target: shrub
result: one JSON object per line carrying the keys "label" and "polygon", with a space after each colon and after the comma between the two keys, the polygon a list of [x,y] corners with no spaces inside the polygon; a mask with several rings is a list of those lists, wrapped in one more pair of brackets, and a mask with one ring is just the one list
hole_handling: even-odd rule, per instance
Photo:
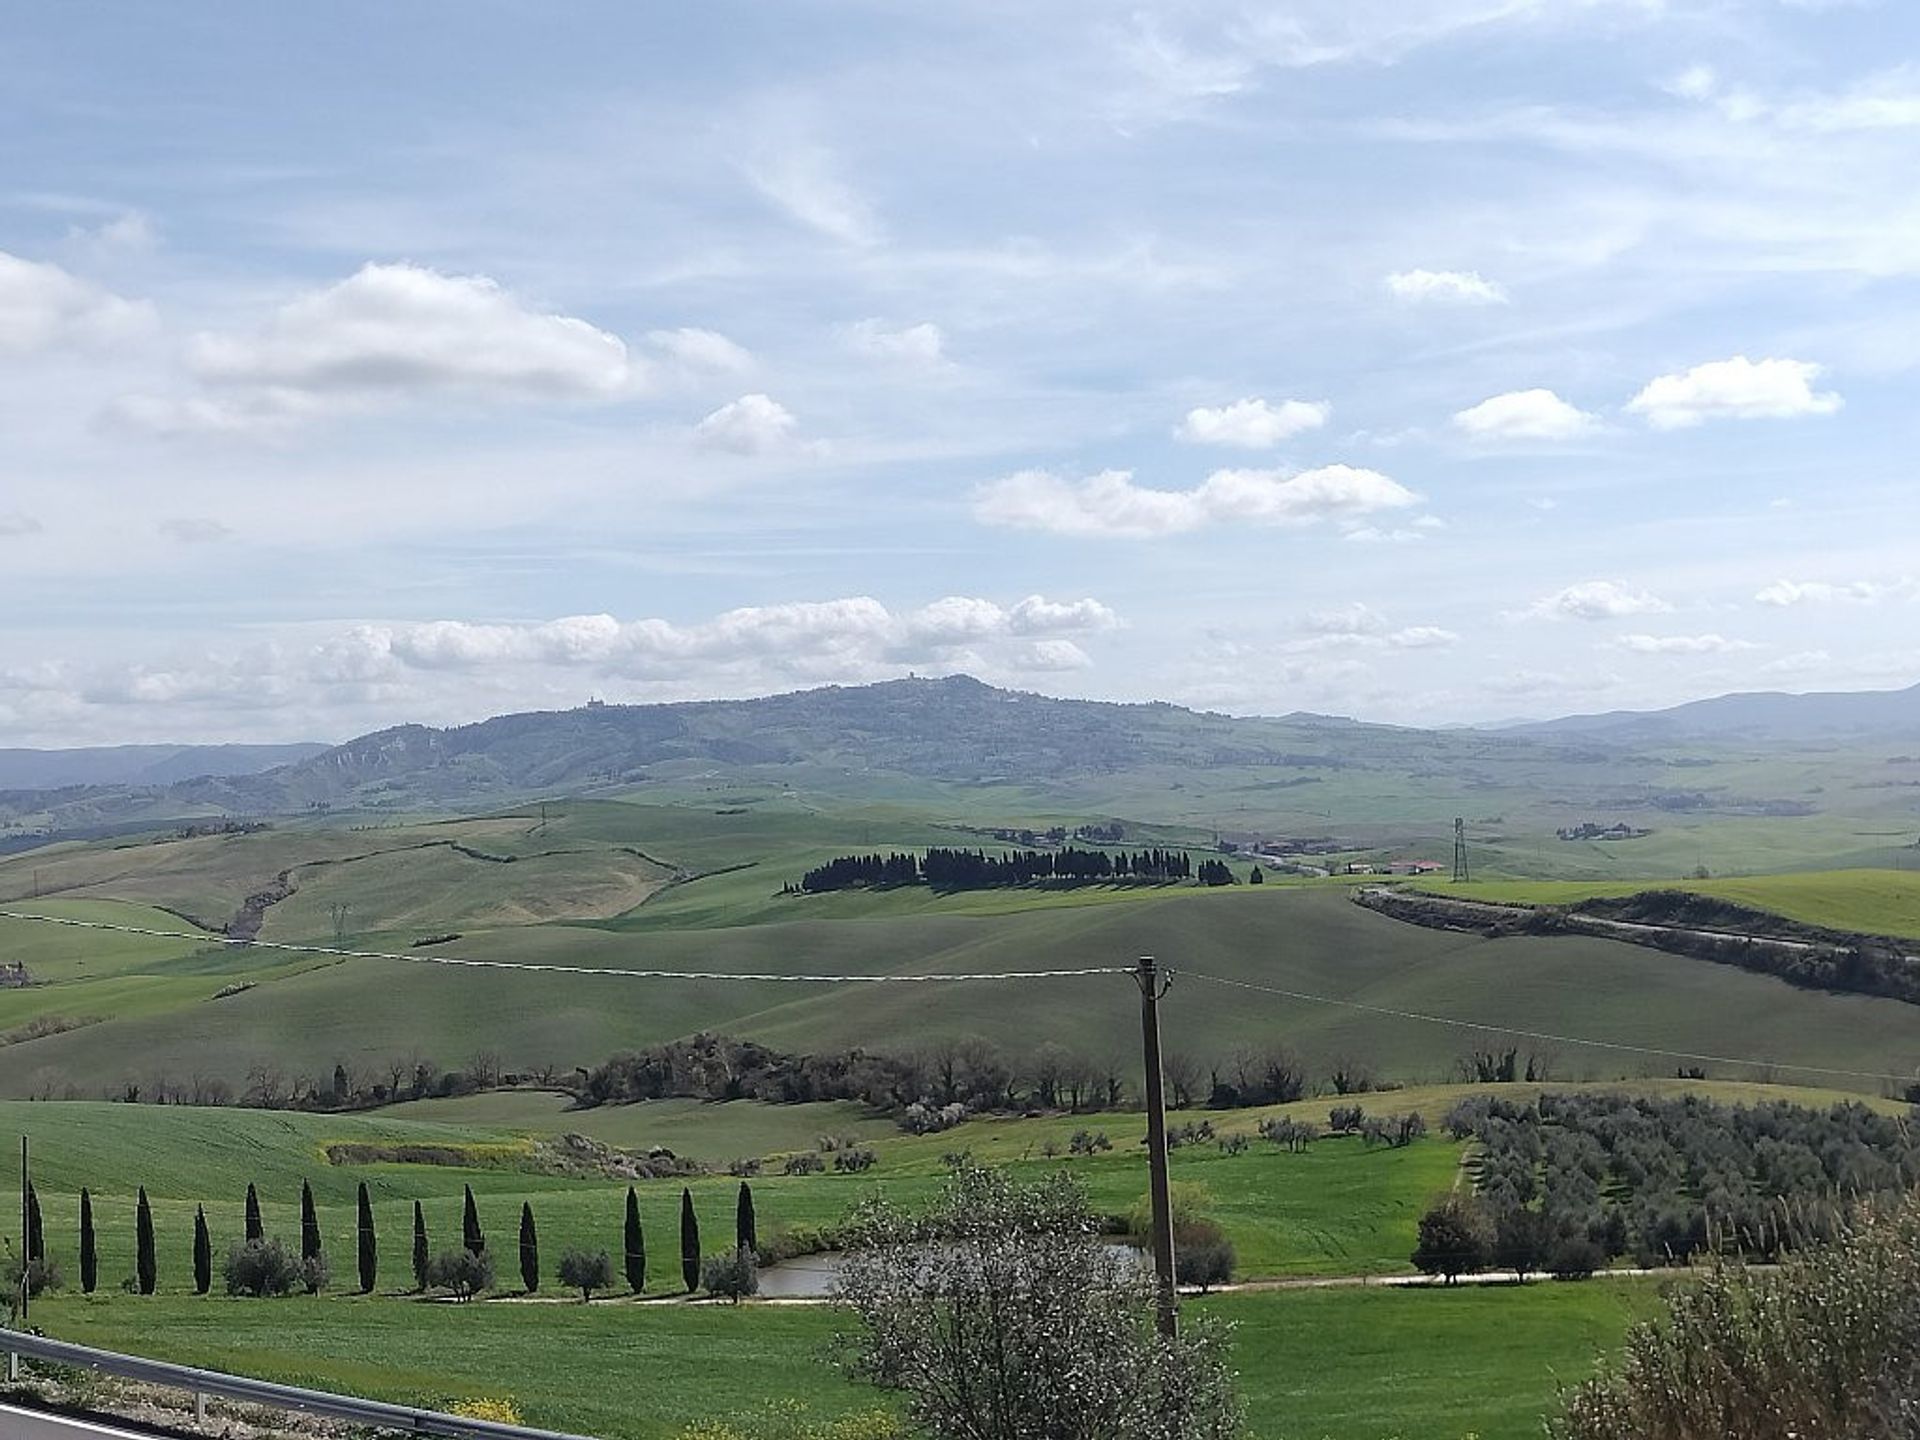
{"label": "shrub", "polygon": [[[36,1298],[45,1293],[63,1288],[64,1275],[57,1261],[44,1258],[34,1260],[27,1268],[28,1298]],[[0,1282],[9,1298],[18,1297],[21,1285],[21,1262],[17,1256],[9,1255],[0,1270]]]}
{"label": "shrub", "polygon": [[1702,1281],[1669,1291],[1664,1315],[1630,1330],[1621,1359],[1567,1396],[1562,1416],[1548,1428],[1558,1440],[1787,1440],[1791,1437],[1845,1437],[1849,1440],[1900,1440],[1915,1433],[1916,1358],[1920,1350],[1920,1203],[1913,1196],[1850,1227],[1837,1242],[1791,1255],[1774,1271],[1761,1271],[1719,1262]]}
{"label": "shrub", "polygon": [[783,1166],[783,1173],[787,1175],[806,1175],[822,1173],[825,1169],[825,1161],[818,1152],[800,1152],[788,1157]]}
{"label": "shrub", "polygon": [[1083,1129],[1074,1133],[1069,1142],[1069,1152],[1074,1155],[1090,1156],[1098,1152],[1110,1151],[1112,1147],[1110,1139],[1105,1132],[1091,1132]]}
{"label": "shrub", "polygon": [[558,1271],[559,1278],[565,1286],[582,1291],[583,1302],[590,1301],[593,1290],[609,1290],[613,1283],[613,1274],[609,1254],[603,1250],[590,1252],[578,1249],[568,1249],[562,1256]]}
{"label": "shrub", "polygon": [[[855,1377],[904,1393],[910,1424],[935,1436],[1074,1436],[1089,1440],[1151,1435],[1156,1440],[1226,1440],[1243,1432],[1224,1334],[1201,1319],[1172,1340],[1157,1335],[1151,1323],[1152,1289],[1136,1264],[1111,1255],[1077,1185],[1060,1174],[1026,1186],[978,1166],[952,1173],[932,1210],[919,1216],[902,1214],[881,1196],[858,1211],[840,1280],[839,1302],[858,1323],[845,1364]],[[984,1410],[996,1417],[997,1429],[984,1431],[976,1417]]]}
{"label": "shrub", "polygon": [[1343,1105],[1332,1107],[1329,1112],[1328,1127],[1331,1132],[1339,1134],[1350,1134],[1358,1131],[1364,1116],[1363,1108],[1358,1105]]}
{"label": "shrub", "polygon": [[965,1120],[968,1112],[965,1105],[957,1102],[936,1107],[924,1102],[914,1102],[903,1111],[898,1120],[900,1127],[912,1134],[926,1134],[937,1133],[952,1128]]}
{"label": "shrub", "polygon": [[1606,1257],[1601,1246],[1582,1233],[1562,1237],[1549,1252],[1545,1270],[1557,1279],[1566,1280],[1588,1279],[1605,1264]]}
{"label": "shrub", "polygon": [[490,1253],[483,1250],[477,1254],[464,1248],[445,1251],[433,1258],[428,1265],[428,1284],[430,1288],[445,1289],[461,1301],[469,1301],[475,1295],[491,1288],[494,1283],[494,1266]]}
{"label": "shrub", "polygon": [[233,1244],[222,1267],[226,1291],[229,1295],[263,1297],[287,1295],[302,1279],[301,1262],[277,1237]]}
{"label": "shrub", "polygon": [[508,1425],[521,1425],[522,1417],[515,1403],[509,1398],[470,1398],[455,1401],[448,1406],[448,1413],[461,1417]]}
{"label": "shrub", "polygon": [[731,1176],[742,1178],[758,1177],[762,1172],[764,1162],[758,1157],[741,1157],[729,1162],[728,1172]]}
{"label": "shrub", "polygon": [[837,1173],[857,1173],[866,1171],[875,1164],[877,1159],[876,1152],[870,1148],[858,1148],[838,1151],[834,1155],[834,1168]]}
{"label": "shrub", "polygon": [[701,1266],[700,1285],[710,1294],[737,1303],[742,1298],[757,1295],[759,1291],[758,1265],[754,1253],[744,1248],[706,1257]]}
{"label": "shrub", "polygon": [[299,1278],[307,1294],[316,1294],[326,1289],[330,1282],[330,1266],[323,1251],[302,1259],[299,1263]]}

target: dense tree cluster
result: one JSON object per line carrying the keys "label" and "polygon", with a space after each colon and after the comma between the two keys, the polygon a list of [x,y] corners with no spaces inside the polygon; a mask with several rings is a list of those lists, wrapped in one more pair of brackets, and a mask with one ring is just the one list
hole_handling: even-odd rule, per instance
{"label": "dense tree cluster", "polygon": [[[1065,846],[1047,850],[1017,850],[996,854],[985,851],[932,847],[919,857],[911,853],[849,855],[836,858],[805,873],[798,889],[814,893],[858,888],[923,884],[938,890],[966,890],[1026,885],[1051,881],[1165,883],[1195,877],[1191,857],[1184,852],[1157,848],[1131,852]],[[1217,862],[1202,862],[1202,879],[1211,864],[1226,869]]]}
{"label": "dense tree cluster", "polygon": [[579,1090],[580,1102],[593,1105],[675,1097],[719,1100],[750,1098],[785,1103],[852,1099],[897,1116],[988,1111],[1113,1109],[1127,1100],[1128,1084],[1119,1062],[1095,1062],[1056,1045],[1046,1045],[1018,1062],[988,1040],[942,1040],[917,1053],[883,1055],[857,1050],[814,1056],[793,1055],[721,1035],[701,1035],[618,1055],[586,1072]]}
{"label": "dense tree cluster", "polygon": [[1920,1181],[1920,1142],[1902,1122],[1853,1102],[1818,1111],[1781,1102],[1728,1107],[1694,1095],[1668,1100],[1619,1096],[1546,1094],[1530,1104],[1476,1096],[1457,1105],[1445,1122],[1456,1136],[1480,1141],[1479,1194],[1495,1230],[1524,1228],[1521,1214],[1536,1213],[1544,1220],[1542,1261],[1564,1240],[1582,1239],[1609,1256],[1630,1253],[1642,1264],[1676,1263],[1707,1249],[1767,1259],[1838,1231],[1850,1203],[1858,1197],[1907,1189]]}

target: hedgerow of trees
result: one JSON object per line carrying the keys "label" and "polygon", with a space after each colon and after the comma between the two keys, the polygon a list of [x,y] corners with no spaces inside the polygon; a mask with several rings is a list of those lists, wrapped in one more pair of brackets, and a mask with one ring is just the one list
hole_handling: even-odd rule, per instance
{"label": "hedgerow of trees", "polygon": [[[843,855],[804,873],[797,889],[809,893],[924,884],[934,889],[955,891],[1028,885],[1053,881],[1162,884],[1196,877],[1191,857],[1183,851],[1155,848],[1130,853],[1066,846],[1050,850],[1018,850],[1002,853],[934,847],[918,856],[910,852]],[[1209,860],[1200,866],[1204,880],[1209,866],[1225,867]]]}

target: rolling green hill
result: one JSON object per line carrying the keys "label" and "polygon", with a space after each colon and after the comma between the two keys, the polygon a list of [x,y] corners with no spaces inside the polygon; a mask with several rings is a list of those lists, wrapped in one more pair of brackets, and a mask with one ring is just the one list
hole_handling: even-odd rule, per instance
{"label": "rolling green hill", "polygon": [[[1343,1056],[1402,1080],[1443,1078],[1484,1037],[1448,1026],[1212,984],[1200,974],[1382,1007],[1608,1042],[1815,1067],[1905,1075],[1920,1063],[1920,1006],[1795,989],[1773,979],[1599,938],[1490,939],[1405,925],[1350,904],[1339,887],[1219,890],[1172,890],[1141,898],[990,914],[922,913],[663,931],[552,924],[466,932],[456,944],[410,952],[419,963],[275,956],[247,950],[121,953],[103,978],[66,978],[0,997],[9,1028],[37,1014],[95,1022],[0,1049],[0,1093],[96,1095],[220,1075],[239,1091],[256,1068],[328,1078],[337,1062],[363,1071],[418,1056],[455,1068],[478,1050],[494,1050],[509,1069],[590,1065],[619,1050],[704,1030],[721,1030],[806,1054],[846,1047],[919,1048],[941,1037],[988,1036],[1015,1057],[1051,1040],[1134,1074],[1138,1007],[1125,977],[916,985],[829,986],[567,975],[436,966],[430,954],[602,968],[783,974],[824,970],[873,975],[1122,966],[1149,952],[1179,971],[1163,1020],[1170,1048],[1219,1066],[1238,1048],[1286,1042],[1319,1074]],[[1674,1059],[1540,1042],[1559,1077],[1673,1073]],[[0,942],[32,963],[50,928],[0,920]],[[1710,1072],[1750,1077],[1765,1070],[1708,1063]],[[1829,1077],[1846,1088],[1879,1091],[1882,1081]],[[1819,1075],[1782,1068],[1776,1076],[1825,1083]]]}

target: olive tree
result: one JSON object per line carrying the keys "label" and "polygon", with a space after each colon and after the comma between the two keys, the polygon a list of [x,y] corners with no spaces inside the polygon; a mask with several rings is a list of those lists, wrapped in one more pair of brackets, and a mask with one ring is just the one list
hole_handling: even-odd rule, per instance
{"label": "olive tree", "polygon": [[1143,1266],[1105,1245],[1081,1190],[1068,1176],[1021,1184],[998,1172],[964,1165],[948,1176],[942,1193],[925,1213],[905,1214],[880,1196],[866,1202],[853,1216],[837,1301],[859,1324],[847,1343],[846,1367],[854,1376],[906,1394],[910,1418],[939,1440],[1138,1440],[1225,1440],[1240,1433],[1241,1407],[1232,1387],[1225,1330],[1202,1321],[1177,1339],[1162,1339],[1153,1328],[1153,1293]]}
{"label": "olive tree", "polygon": [[581,1290],[583,1302],[590,1302],[593,1290],[606,1290],[612,1286],[612,1265],[606,1250],[592,1251],[569,1249],[562,1256],[558,1271],[559,1278],[564,1285]]}

